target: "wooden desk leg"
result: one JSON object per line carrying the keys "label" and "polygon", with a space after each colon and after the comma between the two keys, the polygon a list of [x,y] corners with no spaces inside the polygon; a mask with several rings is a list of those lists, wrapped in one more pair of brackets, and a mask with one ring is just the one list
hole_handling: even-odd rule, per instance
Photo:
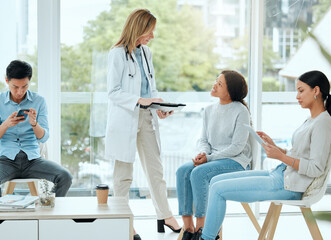
{"label": "wooden desk leg", "polygon": [[311,209],[309,208],[300,207],[300,208],[305,220],[310,232],[313,239],[316,240],[323,240],[323,238],[321,234],[317,224],[315,218],[312,213]]}

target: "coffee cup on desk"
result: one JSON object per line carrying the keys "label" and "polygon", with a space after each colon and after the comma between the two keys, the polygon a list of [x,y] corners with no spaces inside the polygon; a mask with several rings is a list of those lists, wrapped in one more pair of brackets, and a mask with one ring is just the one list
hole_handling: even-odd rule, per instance
{"label": "coffee cup on desk", "polygon": [[98,184],[96,187],[96,192],[98,203],[99,204],[107,204],[109,189],[108,185],[106,184]]}

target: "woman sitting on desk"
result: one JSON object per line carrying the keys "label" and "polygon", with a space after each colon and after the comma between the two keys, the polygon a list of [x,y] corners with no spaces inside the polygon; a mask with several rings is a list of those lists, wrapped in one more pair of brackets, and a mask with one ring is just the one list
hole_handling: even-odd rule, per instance
{"label": "woman sitting on desk", "polygon": [[299,77],[296,85],[298,93],[297,96],[298,101],[302,108],[309,108],[311,116],[294,132],[292,139],[292,150],[288,153],[284,150],[276,146],[270,137],[263,132],[257,132],[262,139],[267,143],[262,145],[268,157],[280,160],[282,162],[274,171],[249,171],[225,174],[215,177],[211,180],[208,206],[207,210],[205,226],[200,239],[207,240],[214,240],[222,224],[225,215],[226,205],[226,200],[229,200],[248,203],[252,202],[268,200],[296,200],[301,199],[302,195],[315,177],[323,176],[330,153],[331,143],[331,102],[329,93],[330,89],[330,84],[326,76],[322,73],[318,71],[312,71],[304,74]]}
{"label": "woman sitting on desk", "polygon": [[[251,161],[251,148],[248,142],[248,137],[249,133],[244,128],[243,124],[250,124],[250,116],[249,111],[243,99],[247,96],[247,83],[242,75],[234,71],[223,71],[217,79],[211,91],[212,96],[219,98],[219,102],[211,105],[206,108],[203,115],[203,126],[202,135],[199,144],[200,153],[190,162],[183,164],[177,171],[177,190],[179,206],[179,213],[182,217],[185,231],[182,240],[198,239],[201,234],[201,230],[204,224],[209,185],[211,178],[219,174],[237,171],[243,171],[248,168],[248,165]],[[195,206],[196,226],[194,228],[193,218],[193,201]]]}

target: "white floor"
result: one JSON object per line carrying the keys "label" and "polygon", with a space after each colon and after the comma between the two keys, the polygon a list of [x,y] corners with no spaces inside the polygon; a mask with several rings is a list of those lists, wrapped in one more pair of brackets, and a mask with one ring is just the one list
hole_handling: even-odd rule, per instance
{"label": "white floor", "polygon": [[[130,200],[130,206],[135,216],[134,225],[137,232],[141,236],[142,240],[159,240],[163,239],[172,240],[177,240],[178,235],[167,228],[165,233],[157,233],[157,227],[155,215],[152,205],[151,200]],[[258,238],[258,234],[239,203],[233,202],[229,202],[228,205],[227,214],[223,224],[223,240],[251,240]],[[277,240],[308,240],[312,239],[304,219],[299,211],[299,207],[292,207],[284,206],[277,227],[274,239]],[[317,204],[312,207],[313,211],[331,211],[331,195],[327,195]],[[331,239],[331,222],[317,221],[322,235],[325,240]],[[258,220],[261,226],[262,226],[265,216],[265,212],[267,211],[269,204],[263,202],[260,207],[262,213]],[[176,199],[170,199],[169,201],[174,215],[178,212]],[[181,226],[182,224],[181,217],[177,216],[176,217]]]}

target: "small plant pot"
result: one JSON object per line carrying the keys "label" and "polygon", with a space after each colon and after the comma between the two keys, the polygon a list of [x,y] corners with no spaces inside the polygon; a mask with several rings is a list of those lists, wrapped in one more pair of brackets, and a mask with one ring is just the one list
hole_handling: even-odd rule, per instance
{"label": "small plant pot", "polygon": [[45,194],[40,194],[39,199],[39,206],[43,208],[53,208],[55,205],[55,193],[49,193]]}

